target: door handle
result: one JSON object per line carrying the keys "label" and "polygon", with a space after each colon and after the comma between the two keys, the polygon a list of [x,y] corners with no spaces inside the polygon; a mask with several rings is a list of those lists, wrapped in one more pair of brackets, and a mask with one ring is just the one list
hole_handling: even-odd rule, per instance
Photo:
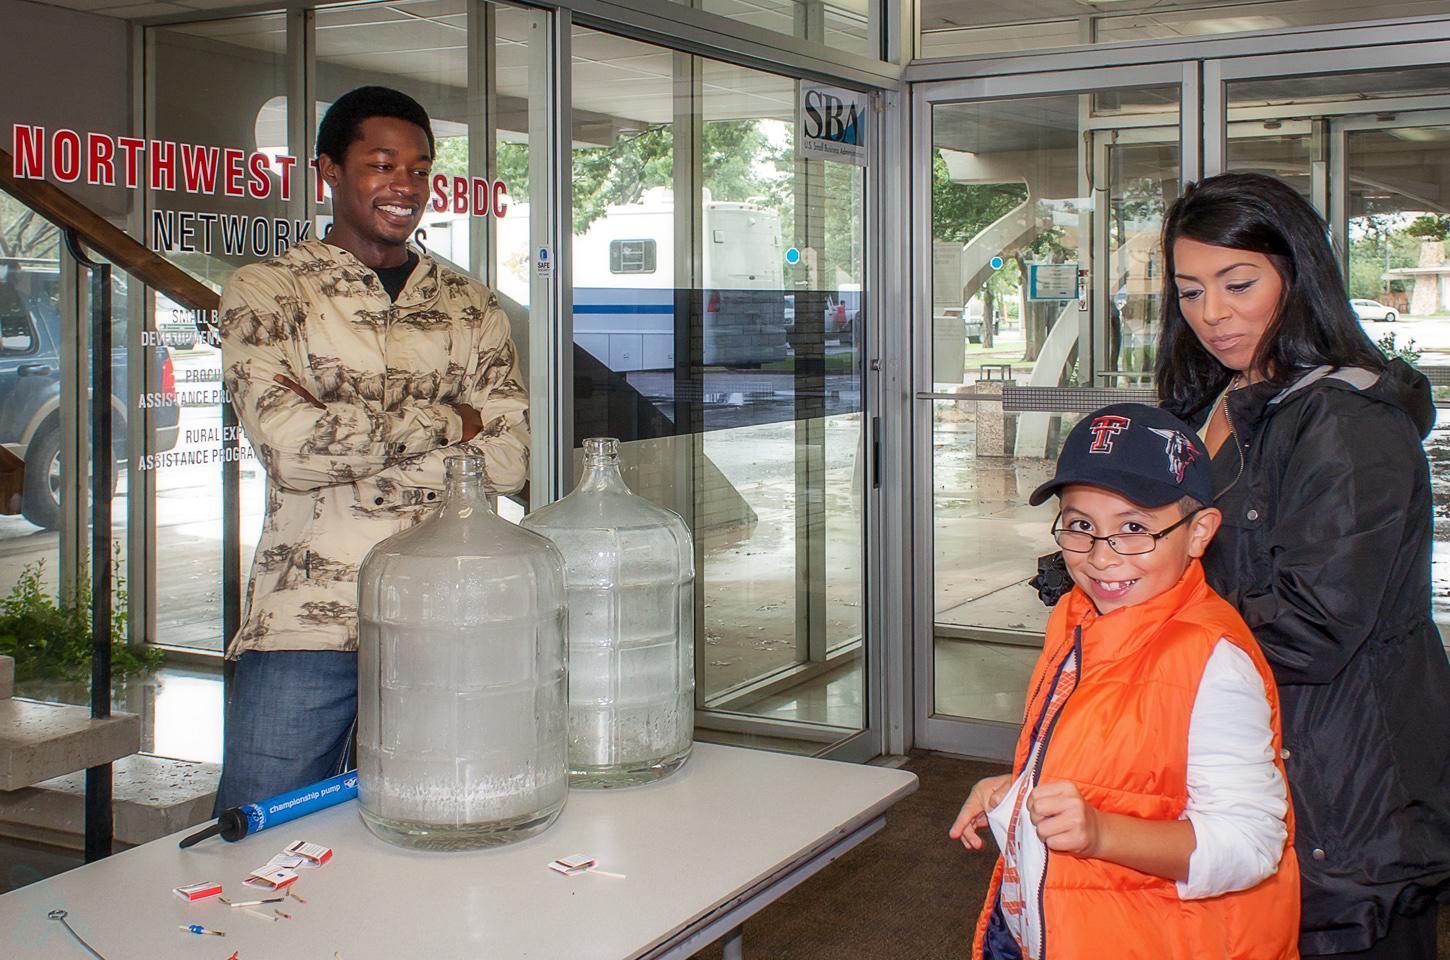
{"label": "door handle", "polygon": [[17,369],[18,376],[49,376],[52,372],[52,367],[47,364],[37,363],[20,365]]}

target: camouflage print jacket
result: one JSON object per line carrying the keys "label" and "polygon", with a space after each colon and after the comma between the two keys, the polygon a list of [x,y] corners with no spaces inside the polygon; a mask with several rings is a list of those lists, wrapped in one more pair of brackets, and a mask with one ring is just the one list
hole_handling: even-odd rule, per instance
{"label": "camouflage print jacket", "polygon": [[[224,379],[243,428],[267,475],[265,518],[252,568],[243,625],[228,647],[229,657],[247,650],[356,650],[358,640],[355,578],[371,546],[423,519],[441,496],[446,455],[482,454],[491,492],[516,492],[525,480],[528,454],[527,397],[519,376],[507,318],[488,288],[423,256],[394,304],[375,273],[345,250],[310,240],[269,261],[240,268],[226,284],[220,303]],[[461,443],[462,422],[451,404],[465,403],[479,410],[485,427],[471,442]],[[325,406],[321,410],[273,378],[279,374],[300,384]]]}

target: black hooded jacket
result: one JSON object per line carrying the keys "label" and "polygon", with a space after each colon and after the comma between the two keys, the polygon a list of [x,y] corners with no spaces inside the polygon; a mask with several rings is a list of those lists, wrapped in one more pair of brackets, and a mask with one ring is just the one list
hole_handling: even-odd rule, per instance
{"label": "black hooded jacket", "polygon": [[[1296,819],[1296,846],[1303,883],[1302,951],[1309,954],[1361,951],[1385,934],[1392,912],[1418,913],[1450,877],[1450,665],[1431,611],[1432,491],[1422,440],[1435,420],[1427,379],[1397,359],[1384,374],[1319,367],[1285,389],[1259,383],[1230,395],[1227,411],[1233,434],[1213,458],[1216,501],[1225,519],[1204,560],[1207,579],[1244,617],[1263,649],[1279,684],[1285,756]],[[1198,427],[1212,411],[1212,397],[1204,407],[1176,412]]]}

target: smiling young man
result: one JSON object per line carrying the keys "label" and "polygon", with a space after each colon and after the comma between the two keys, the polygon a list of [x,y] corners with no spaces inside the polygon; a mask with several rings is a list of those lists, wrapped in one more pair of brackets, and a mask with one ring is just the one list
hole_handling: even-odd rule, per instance
{"label": "smiling young man", "polygon": [[218,810],[266,798],[342,772],[356,716],[357,573],[372,545],[423,520],[442,495],[444,457],[466,453],[484,456],[490,491],[512,493],[524,484],[528,457],[527,404],[505,315],[487,287],[443,267],[408,244],[423,215],[435,146],[428,117],[418,102],[392,89],[365,86],[340,97],[327,112],[317,132],[318,169],[332,192],[333,224],[323,240],[302,242],[277,258],[238,269],[222,291],[221,329],[224,379],[247,438],[268,475],[265,514],[253,565],[243,624],[227,649],[237,666],[229,698]]}
{"label": "smiling young man", "polygon": [[1297,957],[1299,887],[1297,860],[1284,854],[1293,826],[1282,767],[1277,697],[1268,665],[1240,616],[1206,586],[1199,561],[1219,526],[1207,453],[1187,425],[1158,408],[1122,403],[1084,417],[1065,440],[1054,478],[1031,494],[1033,506],[1057,493],[1062,507],[1053,531],[1076,586],[1054,609],[1032,680],[1012,774],[984,779],[974,787],[949,833],[970,849],[983,847],[976,830],[989,825],[1002,852],[973,945],[975,958],[1007,960],[1053,956],[1092,960],[1126,957],[1290,960]]}

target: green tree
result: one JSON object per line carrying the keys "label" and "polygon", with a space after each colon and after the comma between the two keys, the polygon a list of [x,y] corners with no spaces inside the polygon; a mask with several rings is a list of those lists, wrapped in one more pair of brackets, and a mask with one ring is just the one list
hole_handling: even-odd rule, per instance
{"label": "green tree", "polygon": [[1429,213],[1417,217],[1404,232],[1408,235],[1428,240],[1436,240],[1443,241],[1450,237],[1450,215],[1444,216]]}
{"label": "green tree", "polygon": [[[662,124],[618,136],[610,146],[581,149],[574,152],[574,232],[582,235],[611,206],[637,202],[648,188],[673,185],[673,126]],[[715,200],[752,201],[782,212],[783,219],[788,216],[789,184],[781,170],[790,163],[789,151],[772,145],[755,119],[708,122],[704,124],[701,163],[702,180]]]}
{"label": "green tree", "polygon": [[530,197],[529,184],[529,149],[527,144],[504,141],[497,144],[496,177],[505,183],[507,192],[512,201],[518,203],[528,202]]}
{"label": "green tree", "polygon": [[988,184],[962,184],[952,181],[940,150],[933,150],[932,215],[933,239],[965,243],[1027,199],[1028,191],[1025,183],[1019,182]]}
{"label": "green tree", "polygon": [[[528,179],[528,144],[500,141],[496,146],[495,178],[503,181],[512,200],[517,203],[527,202],[529,198]],[[468,137],[460,136],[441,139],[436,142],[436,153],[432,166],[432,172],[449,176],[469,176],[469,148]]]}
{"label": "green tree", "polygon": [[60,234],[56,227],[20,202],[8,196],[0,195],[0,256],[26,258],[52,259],[57,258]]}
{"label": "green tree", "polygon": [[1351,297],[1385,300],[1391,292],[1406,292],[1407,280],[1386,281],[1382,274],[1391,269],[1417,266],[1421,237],[1411,234],[1409,228],[1395,229],[1396,218],[1381,214],[1371,214],[1354,220],[1352,233],[1358,236],[1350,241],[1349,276],[1349,293]]}

